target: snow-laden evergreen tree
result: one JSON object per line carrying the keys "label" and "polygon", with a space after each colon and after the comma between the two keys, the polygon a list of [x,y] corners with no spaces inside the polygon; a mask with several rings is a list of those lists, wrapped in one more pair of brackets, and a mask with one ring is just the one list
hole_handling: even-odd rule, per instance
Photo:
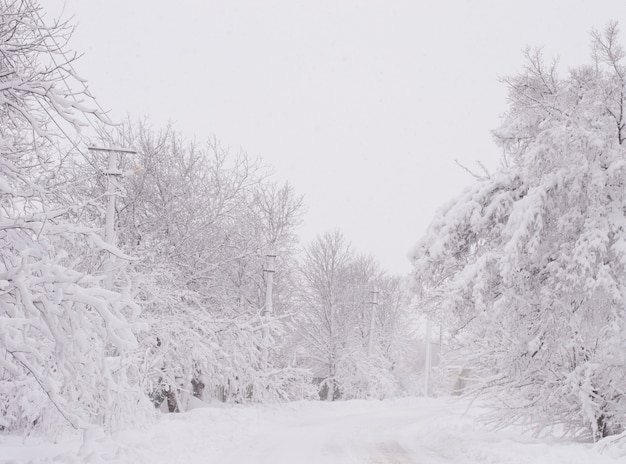
{"label": "snow-laden evergreen tree", "polygon": [[89,273],[91,264],[115,249],[106,245],[96,229],[84,225],[76,220],[81,203],[68,203],[65,193],[75,176],[77,163],[76,134],[90,117],[106,119],[99,111],[88,109],[90,99],[82,81],[75,76],[64,48],[69,33],[63,24],[44,26],[36,1],[1,0],[0,5],[0,430],[11,431],[55,433],[69,425],[77,430],[95,427],[113,428],[138,417],[143,403],[137,370],[128,361],[128,352],[137,346],[131,322],[140,309],[128,296],[103,288],[102,278]]}
{"label": "snow-laden evergreen tree", "polygon": [[572,68],[564,78],[557,74],[556,64],[546,66],[539,50],[527,50],[525,67],[519,75],[504,80],[509,90],[509,108],[494,136],[504,152],[503,166],[493,175],[486,176],[440,210],[412,254],[423,309],[447,330],[447,360],[471,370],[474,389],[489,396],[498,410],[492,417],[499,423],[524,423],[537,432],[558,425],[569,434],[597,438],[621,432],[626,424],[626,218],[625,81],[624,52],[618,41],[616,24],[609,25],[603,33],[592,33],[592,64]]}

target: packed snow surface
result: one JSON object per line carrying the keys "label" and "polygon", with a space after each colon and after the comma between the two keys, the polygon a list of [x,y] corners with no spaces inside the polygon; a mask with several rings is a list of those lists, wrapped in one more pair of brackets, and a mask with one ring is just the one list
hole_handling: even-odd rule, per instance
{"label": "packed snow surface", "polygon": [[613,438],[595,445],[550,439],[534,439],[515,430],[487,431],[476,421],[477,411],[462,403],[443,399],[409,398],[383,401],[307,402],[257,406],[217,406],[199,407],[187,413],[164,415],[159,422],[139,430],[128,431],[111,436],[96,433],[55,444],[38,442],[33,439],[22,440],[15,437],[0,436],[0,462],[16,464],[31,463],[95,463],[164,464],[185,463],[256,464],[306,463],[423,464],[451,463],[534,464],[593,464],[626,462],[626,437]]}

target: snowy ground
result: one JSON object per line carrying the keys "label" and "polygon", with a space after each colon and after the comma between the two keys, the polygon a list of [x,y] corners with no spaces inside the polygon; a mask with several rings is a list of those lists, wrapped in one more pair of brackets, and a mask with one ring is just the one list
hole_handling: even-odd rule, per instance
{"label": "snowy ground", "polygon": [[443,463],[466,464],[475,463],[508,464],[592,464],[626,462],[626,438],[609,446],[532,439],[513,431],[487,432],[475,423],[474,412],[465,413],[465,405],[438,399],[411,398],[385,401],[355,401],[331,403],[305,402],[266,406],[207,407],[176,415],[165,415],[156,425],[110,437],[92,436],[83,443],[78,439],[57,444],[22,443],[21,439],[0,436],[0,463],[70,464],[75,463],[184,464],[209,463],[231,464],[294,463],[434,464]]}

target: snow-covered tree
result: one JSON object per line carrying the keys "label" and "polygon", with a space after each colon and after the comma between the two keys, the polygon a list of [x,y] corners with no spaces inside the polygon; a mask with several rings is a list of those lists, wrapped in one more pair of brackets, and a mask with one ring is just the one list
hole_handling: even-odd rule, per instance
{"label": "snow-covered tree", "polygon": [[352,342],[357,315],[347,309],[348,276],[349,268],[354,256],[350,247],[340,232],[336,231],[319,237],[306,248],[304,261],[302,265],[303,284],[301,297],[303,306],[300,331],[303,340],[307,342],[302,353],[313,367],[315,375],[321,380],[320,386],[325,392],[326,399],[332,400],[340,397],[339,380],[340,375],[338,371],[341,365],[345,363],[351,351],[346,345]]}
{"label": "snow-covered tree", "polygon": [[[232,155],[213,138],[203,145],[185,139],[170,127],[157,133],[145,125],[127,122],[113,136],[113,144],[136,147],[138,154],[124,158],[122,170],[129,170],[138,165],[142,171],[124,180],[125,195],[118,202],[118,235],[122,249],[138,258],[128,268],[151,329],[143,340],[148,352],[146,361],[151,394],[157,403],[167,397],[170,411],[184,407],[177,397],[193,393],[197,395],[216,395],[226,400],[239,401],[269,397],[284,397],[292,379],[279,359],[282,322],[276,317],[262,318],[265,299],[264,265],[269,251],[277,254],[275,305],[276,315],[284,313],[289,294],[282,281],[289,276],[287,267],[294,249],[294,229],[298,222],[303,203],[290,186],[276,186],[259,162],[242,155]],[[283,367],[262,370],[262,352],[271,360],[270,366]]]}
{"label": "snow-covered tree", "polygon": [[546,65],[539,50],[527,50],[525,69],[518,75],[504,80],[509,89],[509,109],[494,137],[504,151],[503,166],[494,174],[480,180],[440,210],[412,254],[423,310],[447,329],[447,359],[471,369],[474,389],[491,397],[498,408],[493,417],[499,423],[520,422],[537,431],[558,425],[571,435],[585,435],[596,439],[622,431],[626,423],[626,398],[623,387],[626,376],[626,266],[626,167],[624,103],[626,69],[622,62],[624,53],[618,42],[616,25],[611,23],[603,33],[593,32],[593,63],[571,69],[565,77],[558,76],[556,65]]}
{"label": "snow-covered tree", "polygon": [[77,430],[93,427],[115,428],[140,416],[142,400],[139,376],[129,360],[129,354],[137,345],[131,321],[138,315],[138,307],[129,296],[103,288],[102,277],[90,275],[86,264],[92,256],[119,252],[104,243],[97,230],[75,221],[81,203],[67,203],[64,191],[74,179],[79,154],[76,150],[76,134],[89,118],[106,119],[99,111],[88,108],[90,98],[82,81],[74,75],[65,47],[69,31],[64,24],[44,25],[36,1],[1,0],[0,5],[0,429],[10,431],[37,431],[55,433],[69,425]]}
{"label": "snow-covered tree", "polygon": [[402,345],[408,341],[409,333],[397,326],[407,307],[396,279],[388,278],[372,258],[356,254],[341,232],[335,231],[320,235],[306,247],[300,265],[301,282],[298,297],[297,329],[295,333],[298,339],[296,355],[302,365],[311,368],[320,385],[320,396],[326,400],[392,396],[399,391],[399,379],[394,377],[393,370],[401,357]]}

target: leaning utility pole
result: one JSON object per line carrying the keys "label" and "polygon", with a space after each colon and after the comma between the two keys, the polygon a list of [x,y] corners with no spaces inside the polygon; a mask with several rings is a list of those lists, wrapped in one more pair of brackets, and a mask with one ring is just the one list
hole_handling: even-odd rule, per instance
{"label": "leaning utility pole", "polygon": [[377,299],[379,291],[373,290],[369,292],[372,296],[371,307],[370,327],[368,341],[368,356],[370,359],[373,353],[374,341],[375,324],[376,312],[378,303]]}
{"label": "leaning utility pole", "polygon": [[261,361],[263,370],[267,368],[269,363],[269,353],[268,348],[270,335],[269,326],[269,319],[273,311],[273,303],[272,299],[273,295],[273,281],[275,270],[274,268],[276,256],[272,250],[266,255],[267,259],[267,264],[264,270],[266,277],[266,301],[262,312],[263,328],[263,336],[262,359]]}

